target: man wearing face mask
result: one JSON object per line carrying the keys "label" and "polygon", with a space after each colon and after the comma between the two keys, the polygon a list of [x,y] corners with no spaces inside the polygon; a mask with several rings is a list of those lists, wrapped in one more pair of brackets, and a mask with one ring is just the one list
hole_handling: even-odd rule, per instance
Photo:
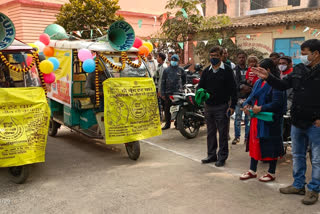
{"label": "man wearing face mask", "polygon": [[[278,68],[280,72],[280,78],[282,79],[288,75],[293,71],[292,62],[292,58],[288,56],[283,56],[281,57],[280,58]],[[291,88],[286,91],[287,97],[287,109],[290,109],[292,105],[293,93],[293,89]]]}
{"label": "man wearing face mask", "polygon": [[[318,194],[320,191],[320,92],[320,41],[316,39],[312,39],[304,42],[301,46],[301,58],[302,63],[295,66],[292,72],[281,80],[270,74],[264,68],[257,68],[254,72],[261,78],[266,80],[273,87],[279,90],[286,90],[293,87],[293,101],[291,109],[292,125],[291,130],[293,165],[293,175],[294,181],[292,185],[284,188],[280,188],[280,192],[284,194],[294,194],[305,195],[305,196],[301,203],[308,205],[316,203],[318,199]],[[311,149],[312,155],[312,176],[311,180],[307,186],[307,191],[305,187],[306,159],[306,153],[308,144]]]}
{"label": "man wearing face mask", "polygon": [[171,100],[170,100],[169,96],[174,94],[175,93],[180,91],[185,83],[186,83],[186,75],[184,71],[180,66],[179,68],[179,55],[175,54],[171,56],[170,66],[163,71],[163,73],[161,83],[161,95],[164,102],[165,117],[166,123],[164,127],[161,129],[164,130],[169,129],[171,124],[171,117],[170,108],[172,104]]}
{"label": "man wearing face mask", "polygon": [[[234,109],[237,102],[237,89],[233,71],[230,67],[225,65],[221,60],[223,49],[219,46],[214,46],[210,52],[210,59],[211,65],[209,66],[203,71],[198,88],[203,88],[211,95],[205,104],[205,113],[207,125],[207,158],[203,159],[201,163],[206,164],[212,162],[217,162],[214,164],[218,167],[224,166],[226,160],[227,160],[229,151],[228,146],[229,117],[234,113]],[[218,141],[217,140],[217,130],[219,133],[219,150],[217,154]],[[231,99],[231,104],[229,107],[229,102]]]}

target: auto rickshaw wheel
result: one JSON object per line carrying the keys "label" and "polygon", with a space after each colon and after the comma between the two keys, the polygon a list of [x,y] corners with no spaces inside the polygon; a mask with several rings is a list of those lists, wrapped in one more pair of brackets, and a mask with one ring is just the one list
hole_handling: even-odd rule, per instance
{"label": "auto rickshaw wheel", "polygon": [[52,137],[56,136],[57,133],[59,128],[60,128],[61,124],[58,123],[51,118],[49,124],[49,128],[48,135]]}
{"label": "auto rickshaw wheel", "polygon": [[29,170],[30,166],[28,165],[23,165],[25,166],[10,167],[8,171],[9,171],[10,176],[10,180],[15,183],[18,184],[22,184],[26,181],[29,176]]}
{"label": "auto rickshaw wheel", "polygon": [[130,159],[135,160],[137,160],[139,158],[140,154],[140,145],[139,141],[135,141],[133,142],[125,143],[126,150],[128,155]]}

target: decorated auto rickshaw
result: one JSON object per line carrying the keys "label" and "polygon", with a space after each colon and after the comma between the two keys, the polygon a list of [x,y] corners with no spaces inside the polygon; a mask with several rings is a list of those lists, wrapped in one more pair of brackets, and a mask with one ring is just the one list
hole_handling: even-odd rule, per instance
{"label": "decorated auto rickshaw", "polygon": [[14,182],[20,184],[25,182],[29,175],[29,165],[45,161],[45,153],[50,115],[50,110],[46,99],[45,90],[45,84],[43,84],[43,77],[41,73],[38,73],[39,60],[39,56],[32,47],[21,42],[15,39],[15,29],[13,24],[8,17],[0,12],[0,167],[9,169],[10,178]]}
{"label": "decorated auto rickshaw", "polygon": [[[87,40],[57,40],[51,39],[48,47],[52,48],[53,54],[60,62],[60,67],[55,73],[55,81],[48,86],[48,99],[52,114],[49,129],[49,135],[54,136],[58,133],[58,129],[63,125],[90,138],[97,139],[104,139],[106,144],[124,144],[130,159],[137,160],[140,155],[140,140],[159,135],[161,131],[156,91],[154,83],[144,62],[145,56],[144,47],[138,49],[132,46],[136,41],[132,27],[123,20],[110,25],[107,36],[99,38],[95,41]],[[45,33],[54,35],[58,32],[46,29]]]}

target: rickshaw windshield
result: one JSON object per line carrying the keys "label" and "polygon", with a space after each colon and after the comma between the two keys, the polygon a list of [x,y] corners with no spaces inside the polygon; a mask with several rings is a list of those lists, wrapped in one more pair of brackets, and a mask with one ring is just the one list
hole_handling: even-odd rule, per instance
{"label": "rickshaw windshield", "polygon": [[[1,60],[0,61],[0,87],[4,88],[15,87],[40,87],[41,83],[36,66],[34,66],[29,70],[25,72],[20,72],[10,68]],[[32,60],[32,57],[30,53],[24,52],[12,52],[8,53],[4,52],[3,55],[10,64],[16,68],[21,69],[26,68],[28,64],[30,64]]]}

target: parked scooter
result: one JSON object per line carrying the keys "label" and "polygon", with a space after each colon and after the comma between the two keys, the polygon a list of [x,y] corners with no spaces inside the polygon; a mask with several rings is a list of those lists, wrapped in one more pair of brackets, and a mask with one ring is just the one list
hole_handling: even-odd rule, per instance
{"label": "parked scooter", "polygon": [[200,127],[204,125],[205,123],[204,110],[204,106],[198,106],[195,101],[195,93],[178,93],[169,97],[172,101],[172,105],[170,109],[171,115],[171,120],[176,120],[175,123],[178,129],[183,136],[189,139],[195,138],[198,135]]}

